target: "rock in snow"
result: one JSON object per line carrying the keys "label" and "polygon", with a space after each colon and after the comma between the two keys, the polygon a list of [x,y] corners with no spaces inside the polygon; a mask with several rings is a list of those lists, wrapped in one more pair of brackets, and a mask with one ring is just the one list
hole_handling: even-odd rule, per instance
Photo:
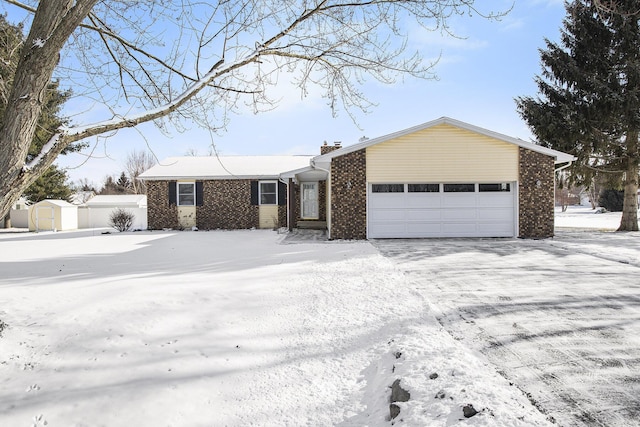
{"label": "rock in snow", "polygon": [[390,415],[391,419],[395,419],[399,415],[400,411],[399,406],[394,404],[396,402],[407,402],[410,398],[410,394],[407,390],[403,389],[400,385],[401,379],[396,379],[393,383],[391,387],[390,410]]}

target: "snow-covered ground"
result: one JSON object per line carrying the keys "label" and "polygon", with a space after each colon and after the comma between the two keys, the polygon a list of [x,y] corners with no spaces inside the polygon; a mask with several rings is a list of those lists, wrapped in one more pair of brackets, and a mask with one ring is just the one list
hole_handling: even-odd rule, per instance
{"label": "snow-covered ground", "polygon": [[555,225],[558,230],[570,229],[586,229],[606,231],[615,231],[620,224],[621,216],[621,212],[611,212],[601,213],[597,210],[594,210],[589,207],[581,206],[569,206],[566,212],[561,212],[560,208],[556,207]]}
{"label": "snow-covered ground", "polygon": [[640,234],[593,231],[587,229],[613,230],[619,225],[620,214],[593,214],[590,210],[577,208],[558,215],[563,226],[554,238],[539,241],[506,239],[379,240],[374,244],[401,269],[420,294],[428,298],[441,324],[458,340],[479,353],[510,381],[530,396],[542,411],[561,426],[640,426]]}
{"label": "snow-covered ground", "polygon": [[[626,278],[640,262],[638,245],[621,255],[615,255],[620,247],[631,247],[636,235],[607,233],[604,240],[599,233],[560,231],[567,236],[543,241],[497,240],[519,246],[515,253],[472,249],[455,256],[449,242],[462,245],[469,240],[431,240],[438,270],[423,277],[407,268],[407,260],[383,255],[369,242],[303,242],[269,231],[112,233],[82,231],[55,233],[0,233],[0,321],[7,323],[0,339],[0,426],[372,426],[547,426],[551,423],[529,400],[506,370],[518,367],[492,365],[500,360],[481,350],[475,328],[451,319],[464,310],[440,299],[442,289],[455,296],[458,289],[480,289],[492,297],[509,296],[513,305],[526,296],[541,301],[559,298],[562,280],[575,276],[567,286],[602,284],[621,296],[634,291]],[[600,301],[571,305],[574,313],[587,308],[596,317],[620,307],[615,333],[617,346],[625,344],[630,329],[638,330],[637,313],[620,298],[601,308]],[[602,349],[603,361],[616,360],[615,369],[630,381],[621,396],[638,391],[630,360],[618,355],[618,348]],[[390,387],[397,378],[411,395],[394,421],[388,420]],[[502,273],[517,277],[518,290],[489,287],[486,275],[499,281]],[[535,340],[521,340],[517,347],[534,352],[541,343]],[[522,326],[524,333],[540,333],[531,316]],[[486,324],[505,328],[504,337],[510,337],[515,326],[489,320]],[[480,413],[470,418],[463,417],[463,406],[472,405]],[[469,292],[455,298],[472,303],[479,297]],[[593,376],[606,380],[609,370],[598,367]],[[436,316],[453,332],[453,337],[436,321]],[[534,318],[544,319],[549,314],[539,310]],[[588,254],[606,252],[611,260]],[[488,269],[480,275],[481,266],[489,260]],[[553,248],[552,256],[537,245]],[[576,255],[572,246],[587,248]],[[528,260],[526,265],[518,266],[518,258]],[[544,410],[541,398],[532,396]],[[631,349],[639,350],[634,337]],[[583,299],[594,298],[592,290]]]}

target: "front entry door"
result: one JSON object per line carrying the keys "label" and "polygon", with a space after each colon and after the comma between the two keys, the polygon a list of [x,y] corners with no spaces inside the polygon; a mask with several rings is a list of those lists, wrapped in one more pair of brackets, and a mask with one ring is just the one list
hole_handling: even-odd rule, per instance
{"label": "front entry door", "polygon": [[301,205],[302,215],[301,214],[302,219],[319,219],[318,194],[318,182],[302,182],[301,185],[301,193],[302,201]]}

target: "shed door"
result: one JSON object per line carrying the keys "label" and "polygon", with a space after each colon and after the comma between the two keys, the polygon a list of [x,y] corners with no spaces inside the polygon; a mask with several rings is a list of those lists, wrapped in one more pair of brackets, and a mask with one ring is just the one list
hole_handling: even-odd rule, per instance
{"label": "shed door", "polygon": [[55,208],[50,206],[36,206],[35,209],[36,231],[52,231],[56,229],[55,224]]}
{"label": "shed door", "polygon": [[437,237],[511,237],[516,236],[515,183],[420,183],[386,184],[369,184],[368,213],[368,238],[414,238]]}

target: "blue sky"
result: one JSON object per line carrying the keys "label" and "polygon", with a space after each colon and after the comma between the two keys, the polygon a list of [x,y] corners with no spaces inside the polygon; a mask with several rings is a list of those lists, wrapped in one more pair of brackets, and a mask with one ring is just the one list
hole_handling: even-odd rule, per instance
{"label": "blue sky", "polygon": [[[248,109],[238,115],[232,115],[226,130],[214,135],[197,127],[181,132],[169,129],[169,135],[163,134],[151,124],[142,125],[133,130],[123,130],[109,137],[90,140],[93,150],[91,159],[86,154],[62,156],[58,163],[68,169],[71,181],[87,178],[99,186],[106,175],[119,175],[130,151],[151,149],[158,158],[184,155],[190,150],[206,156],[213,141],[220,155],[317,154],[323,142],[341,141],[343,145],[354,144],[363,136],[373,138],[423,123],[444,115],[511,136],[531,140],[532,134],[516,112],[514,98],[523,95],[536,95],[534,76],[540,73],[539,48],[543,47],[544,37],[557,41],[565,11],[562,0],[515,0],[513,10],[499,21],[488,21],[480,17],[457,17],[450,22],[454,32],[465,39],[441,36],[438,32],[414,31],[410,47],[420,50],[425,57],[441,57],[434,70],[439,80],[406,79],[392,85],[368,84],[364,89],[368,98],[377,104],[368,114],[353,110],[357,125],[344,110],[334,117],[323,99],[313,92],[303,100],[293,86],[283,85],[274,90],[281,102],[277,109],[255,115]],[[511,1],[501,0],[477,1],[479,9],[509,7]],[[10,20],[16,9],[6,7]]]}

